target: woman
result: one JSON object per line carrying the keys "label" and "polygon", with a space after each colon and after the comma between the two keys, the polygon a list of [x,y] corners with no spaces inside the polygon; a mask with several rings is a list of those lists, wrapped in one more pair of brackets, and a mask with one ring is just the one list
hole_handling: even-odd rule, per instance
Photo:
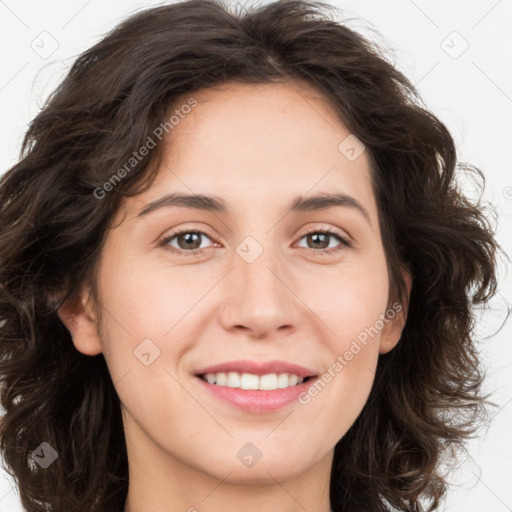
{"label": "woman", "polygon": [[157,512],[170,510],[367,511],[437,509],[447,489],[440,468],[476,427],[483,412],[480,363],[471,333],[474,305],[485,304],[496,291],[495,257],[499,247],[481,204],[472,204],[455,185],[456,172],[480,170],[457,165],[454,141],[442,122],[419,105],[415,88],[362,37],[328,16],[329,5],[298,0],[280,1],[235,14],[219,1],[192,0],[142,11],[128,19],[80,57],[27,131],[21,161],[3,175],[0,185],[0,289],[2,406],[1,447],[8,468],[16,478],[25,510]]}

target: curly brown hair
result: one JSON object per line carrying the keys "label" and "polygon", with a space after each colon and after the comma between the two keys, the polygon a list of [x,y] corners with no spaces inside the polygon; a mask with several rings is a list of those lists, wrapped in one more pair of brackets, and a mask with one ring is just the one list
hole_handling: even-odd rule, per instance
{"label": "curly brown hair", "polygon": [[[87,356],[77,351],[57,312],[65,301],[76,296],[84,282],[95,283],[95,270],[108,229],[124,198],[136,195],[151,185],[161,153],[159,145],[110,191],[107,200],[99,200],[96,193],[164,120],[176,97],[229,81],[254,84],[305,81],[327,99],[343,124],[364,143],[371,162],[372,179],[391,284],[389,302],[404,299],[406,291],[400,268],[405,265],[414,280],[401,342],[390,352],[380,356],[371,395],[355,423],[335,447],[330,492],[332,511],[416,511],[437,509],[448,485],[439,467],[481,425],[486,403],[481,391],[483,372],[472,332],[476,305],[485,305],[495,293],[497,244],[484,204],[468,200],[456,183],[457,172],[484,176],[475,166],[458,164],[453,140],[445,125],[424,107],[414,85],[385,58],[381,49],[337,20],[332,5],[304,0],[281,0],[235,13],[220,0],[191,0],[148,9],[131,16],[80,56],[28,128],[18,163],[2,175],[0,186],[0,356],[1,403],[5,412],[0,425],[0,447],[9,472],[16,478],[23,507],[30,512],[122,512],[128,488],[128,464],[119,400],[103,355]],[[43,440],[58,448],[59,460],[44,470],[30,463],[30,455]]]}

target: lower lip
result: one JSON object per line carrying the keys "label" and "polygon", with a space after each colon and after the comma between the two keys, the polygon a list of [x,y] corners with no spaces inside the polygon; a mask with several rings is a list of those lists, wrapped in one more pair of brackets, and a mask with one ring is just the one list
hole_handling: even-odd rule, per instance
{"label": "lower lip", "polygon": [[246,390],[239,388],[233,388],[211,384],[196,376],[196,378],[204,387],[209,392],[216,397],[238,408],[248,412],[261,413],[276,411],[295,401],[298,401],[298,396],[309,388],[319,377],[313,377],[301,384],[286,388],[281,388],[274,390]]}

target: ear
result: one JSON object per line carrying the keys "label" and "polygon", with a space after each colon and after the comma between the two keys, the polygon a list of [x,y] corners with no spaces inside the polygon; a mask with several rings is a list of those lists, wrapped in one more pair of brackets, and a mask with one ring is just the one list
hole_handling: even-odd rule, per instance
{"label": "ear", "polygon": [[407,294],[405,304],[394,303],[388,310],[387,315],[387,320],[381,332],[381,338],[379,348],[379,353],[384,354],[390,351],[398,344],[404,327],[406,322],[410,294],[412,286],[412,278],[409,272],[403,267],[402,268],[401,272],[407,288]]}
{"label": "ear", "polygon": [[96,355],[102,352],[102,348],[100,338],[97,317],[93,309],[90,305],[92,297],[89,291],[83,290],[78,297],[68,299],[58,310],[58,316],[67,328],[72,336],[73,343],[78,351],[86,355]]}

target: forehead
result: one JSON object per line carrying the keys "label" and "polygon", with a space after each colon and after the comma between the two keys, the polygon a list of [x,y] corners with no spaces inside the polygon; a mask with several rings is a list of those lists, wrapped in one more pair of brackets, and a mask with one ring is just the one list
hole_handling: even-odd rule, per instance
{"label": "forehead", "polygon": [[[258,154],[262,160],[271,158],[277,164],[297,160],[314,151],[326,152],[334,159],[339,155],[339,138],[350,134],[336,116],[333,107],[326,98],[313,88],[301,82],[250,84],[230,83],[199,91],[192,96],[199,103],[187,115],[183,116],[166,139],[175,147],[170,155],[177,159],[184,143],[190,149],[210,151],[211,156],[220,155],[221,151],[213,151],[212,144],[223,149],[229,149],[230,155],[242,157],[244,151],[251,151],[251,160]],[[180,104],[185,104],[188,97],[184,96],[175,102],[174,108],[180,110]]]}
{"label": "forehead", "polygon": [[338,118],[331,103],[314,89],[301,82],[288,82],[276,84],[250,84],[230,83],[184,95],[174,102],[170,115],[189,103],[191,98],[197,102],[194,107],[185,109],[164,140],[163,160],[154,183],[148,191],[131,199],[134,209],[140,210],[146,203],[172,191],[223,196],[229,204],[238,202],[239,207],[245,206],[249,196],[254,206],[258,201],[289,203],[291,198],[318,192],[340,192],[356,196],[371,211],[373,207],[373,194],[371,189],[369,160],[364,150],[356,159],[349,159],[344,152],[346,140],[353,136]]}

